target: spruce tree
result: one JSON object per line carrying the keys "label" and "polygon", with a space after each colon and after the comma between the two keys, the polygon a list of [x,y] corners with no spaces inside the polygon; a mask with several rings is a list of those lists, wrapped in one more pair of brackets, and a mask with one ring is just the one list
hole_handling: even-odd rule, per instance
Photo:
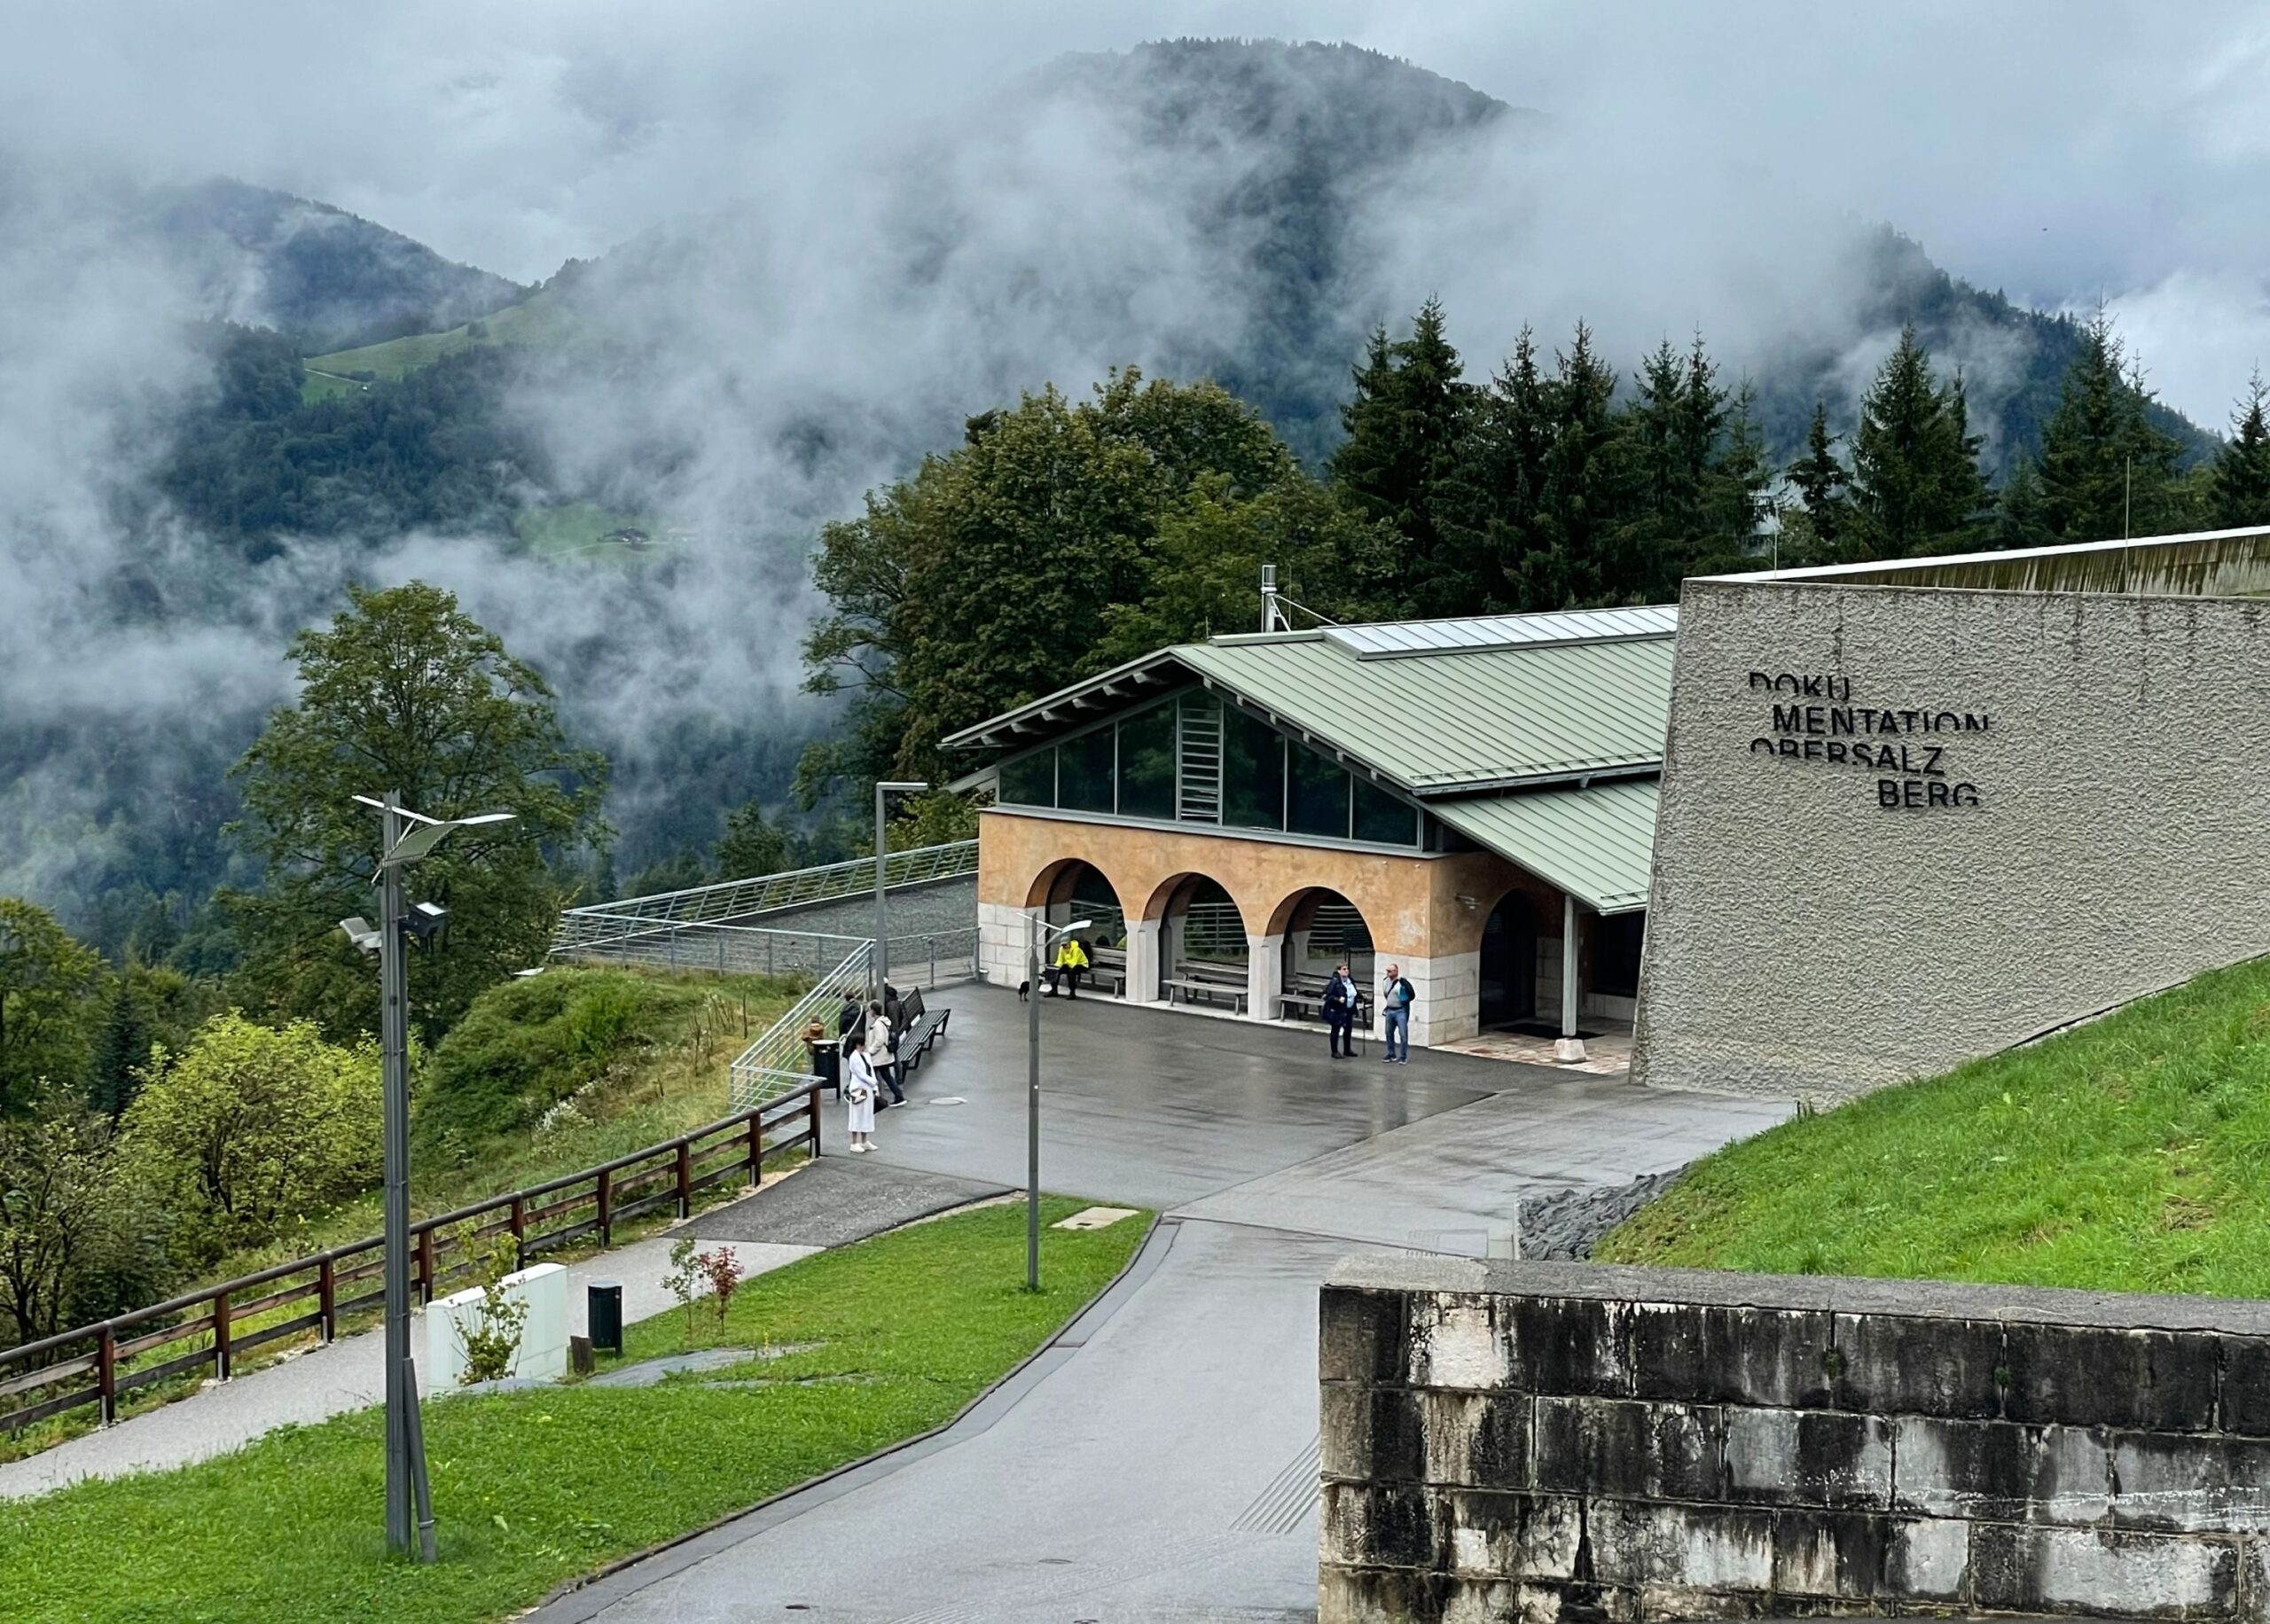
{"label": "spruce tree", "polygon": [[1896,558],[1956,550],[1976,542],[1988,492],[1976,460],[1979,440],[1968,432],[1966,394],[1960,378],[1943,386],[1935,379],[1928,354],[1910,325],[1883,363],[1865,398],[1854,441],[1853,504],[1860,558]]}
{"label": "spruce tree", "polygon": [[1828,430],[1825,402],[1817,401],[1809,423],[1805,453],[1789,465],[1785,474],[1804,511],[1812,540],[1804,560],[1784,558],[1785,563],[1828,564],[1844,561],[1854,526],[1850,496],[1851,475],[1835,452],[1837,440]]}
{"label": "spruce tree", "polygon": [[1463,380],[1460,357],[1447,339],[1442,306],[1430,298],[1415,316],[1410,337],[1390,344],[1383,330],[1375,330],[1352,377],[1356,392],[1341,414],[1349,437],[1332,457],[1332,477],[1360,513],[1391,525],[1407,543],[1398,574],[1405,585],[1405,612],[1420,617],[1468,613],[1486,590],[1469,474],[1475,389]]}
{"label": "spruce tree", "polygon": [[1522,556],[1520,598],[1525,608],[1547,609],[1619,600],[1609,583],[1621,480],[1615,449],[1618,431],[1612,409],[1616,376],[1598,356],[1589,328],[1578,323],[1569,351],[1557,355],[1555,374],[1544,391],[1551,423],[1534,516],[1535,546]]}
{"label": "spruce tree", "polygon": [[2043,429],[2040,472],[2044,522],[2055,538],[2072,543],[2155,533],[2180,516],[2184,504],[2177,485],[2181,448],[2149,419],[2149,395],[2128,369],[2128,358],[2107,314],[2101,309],[2083,331],[2081,347],[2068,370],[2057,404]]}
{"label": "spruce tree", "polygon": [[1756,418],[1757,390],[1746,378],[1731,397],[1721,445],[1712,458],[1708,474],[1707,525],[1690,567],[1697,574],[1749,567],[1759,528],[1773,505],[1767,493],[1774,476]]}
{"label": "spruce tree", "polygon": [[2258,369],[2250,378],[2247,396],[2234,418],[2232,433],[2213,465],[2208,489],[2208,521],[2213,527],[2227,528],[2270,524],[2270,423],[2266,423],[2266,388]]}
{"label": "spruce tree", "polygon": [[1511,355],[1476,400],[1468,480],[1480,518],[1482,553],[1485,561],[1483,600],[1476,606],[1487,610],[1534,608],[1528,593],[1531,554],[1546,544],[1538,527],[1538,514],[1554,433],[1551,382],[1538,364],[1533,331],[1524,324]]}
{"label": "spruce tree", "polygon": [[2021,456],[2013,463],[1998,497],[1992,532],[1992,546],[2002,550],[2050,545],[2055,540],[2045,521],[2040,480],[2031,457]]}

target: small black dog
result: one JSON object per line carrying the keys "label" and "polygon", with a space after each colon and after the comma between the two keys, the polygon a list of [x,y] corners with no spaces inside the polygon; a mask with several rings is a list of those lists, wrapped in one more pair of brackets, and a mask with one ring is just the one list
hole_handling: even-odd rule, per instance
{"label": "small black dog", "polygon": [[1021,1003],[1029,1001],[1031,985],[1029,980],[1025,980],[1019,982],[1018,994]]}

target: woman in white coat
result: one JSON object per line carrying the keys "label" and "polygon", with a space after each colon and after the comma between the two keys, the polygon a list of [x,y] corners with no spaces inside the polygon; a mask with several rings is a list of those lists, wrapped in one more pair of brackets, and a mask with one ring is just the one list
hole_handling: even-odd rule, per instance
{"label": "woman in white coat", "polygon": [[864,1035],[855,1031],[842,1039],[846,1053],[843,1096],[848,1105],[849,1150],[856,1154],[871,1151],[878,1086],[876,1072],[865,1050]]}

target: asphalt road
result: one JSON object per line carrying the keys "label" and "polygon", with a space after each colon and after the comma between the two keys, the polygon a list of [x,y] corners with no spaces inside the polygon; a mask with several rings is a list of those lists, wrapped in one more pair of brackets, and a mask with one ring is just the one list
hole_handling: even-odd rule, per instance
{"label": "asphalt road", "polygon": [[[1084,1000],[1045,1005],[1044,1188],[1159,1207],[1168,1214],[1131,1276],[973,1415],[940,1437],[790,1496],[540,1610],[542,1624],[674,1624],[794,1617],[827,1624],[1272,1624],[1315,1617],[1316,1290],[1335,1258],[1364,1245],[1482,1253],[1523,1193],[1662,1172],[1783,1115],[1755,1102],[1639,1090],[1617,1081],[1424,1052],[1406,1066],[1327,1059],[1321,1036]],[[909,1105],[881,1115],[873,1158],[844,1159],[837,1178],[905,1169],[986,1187],[1022,1185],[1025,1157],[1025,1012],[1010,992],[954,988],[951,1035],[914,1077]],[[841,1108],[830,1106],[831,1149],[841,1141]]]}

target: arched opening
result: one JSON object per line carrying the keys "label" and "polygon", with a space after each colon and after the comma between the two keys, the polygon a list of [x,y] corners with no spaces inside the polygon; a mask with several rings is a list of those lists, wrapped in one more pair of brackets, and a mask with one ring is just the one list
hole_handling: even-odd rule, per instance
{"label": "arched opening", "polygon": [[1050,925],[1064,925],[1078,920],[1089,921],[1087,927],[1076,933],[1092,966],[1084,984],[1098,991],[1123,996],[1126,992],[1128,931],[1126,913],[1115,886],[1104,871],[1082,859],[1064,859],[1050,865],[1035,880],[1026,902]]}
{"label": "arched opening", "polygon": [[1249,946],[1242,911],[1223,886],[1204,875],[1184,875],[1162,886],[1159,955],[1160,983],[1157,996],[1171,1001],[1241,1006],[1248,988]]}
{"label": "arched opening", "polygon": [[1538,935],[1535,903],[1527,892],[1517,887],[1499,901],[1484,923],[1479,950],[1478,977],[1479,1023],[1483,1030],[1532,1023],[1538,1019]]}
{"label": "arched opening", "polygon": [[1342,894],[1319,886],[1300,892],[1279,907],[1270,934],[1282,936],[1278,988],[1286,1017],[1309,1016],[1321,1019],[1321,1000],[1326,983],[1338,964],[1346,962],[1367,1011],[1378,981],[1378,962],[1374,935],[1360,910]]}

